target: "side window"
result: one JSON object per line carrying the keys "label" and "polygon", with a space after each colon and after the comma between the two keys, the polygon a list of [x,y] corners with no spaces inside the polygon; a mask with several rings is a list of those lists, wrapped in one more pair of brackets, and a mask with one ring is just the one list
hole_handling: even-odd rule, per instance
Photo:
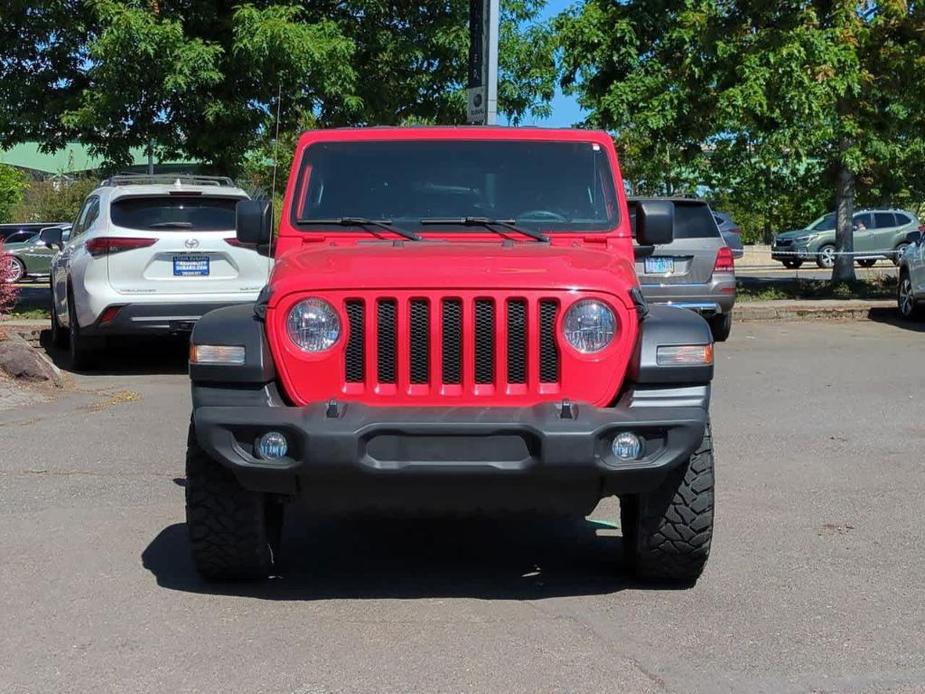
{"label": "side window", "polygon": [[87,199],[84,203],[71,230],[71,239],[81,236],[88,226],[88,220],[91,210],[95,204],[98,216],[99,207],[97,198],[94,196]]}
{"label": "side window", "polygon": [[84,232],[92,226],[99,217],[100,207],[99,197],[94,197],[89,200],[91,200],[86,219],[83,225],[83,230]]}
{"label": "side window", "polygon": [[860,213],[853,216],[853,225],[855,229],[872,229],[871,213]]}
{"label": "side window", "polygon": [[903,213],[895,213],[896,221],[896,226],[904,226],[913,222],[912,218],[907,215]]}
{"label": "side window", "polygon": [[876,212],[874,215],[874,228],[882,229],[896,226],[893,213],[887,212]]}

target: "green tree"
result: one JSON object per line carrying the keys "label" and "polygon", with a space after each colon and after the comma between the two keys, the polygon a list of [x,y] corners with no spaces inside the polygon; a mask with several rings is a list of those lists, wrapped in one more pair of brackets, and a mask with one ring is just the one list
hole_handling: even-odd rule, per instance
{"label": "green tree", "polygon": [[12,212],[21,201],[23,197],[23,192],[27,185],[27,176],[14,167],[0,164],[0,223],[11,221]]}
{"label": "green tree", "polygon": [[[321,0],[265,0],[235,6],[203,0],[11,0],[0,16],[0,146],[35,138],[53,148],[72,138],[86,142],[116,167],[125,163],[132,147],[152,145],[160,154],[181,154],[205,160],[224,172],[239,172],[244,152],[271,142],[278,108],[282,133],[291,133],[308,123],[321,127],[419,122],[454,124],[464,120],[468,3],[463,0]],[[535,21],[544,0],[508,0],[503,5],[499,108],[514,123],[528,114],[547,115],[556,80],[555,45],[550,26]]]}
{"label": "green tree", "polygon": [[[925,99],[916,84],[925,66],[925,8],[920,3],[832,1],[769,3],[759,0],[678,0],[663,2],[588,0],[557,19],[564,55],[564,83],[590,112],[588,124],[610,128],[633,144],[636,176],[670,182],[675,171],[694,171],[728,197],[731,184],[741,185],[740,197],[751,197],[753,210],[773,206],[768,197],[790,198],[789,209],[797,210],[793,196],[835,201],[838,214],[837,251],[851,253],[853,244],[850,223],[855,202],[921,198],[924,190]],[[854,278],[851,257],[838,256],[833,279]]]}

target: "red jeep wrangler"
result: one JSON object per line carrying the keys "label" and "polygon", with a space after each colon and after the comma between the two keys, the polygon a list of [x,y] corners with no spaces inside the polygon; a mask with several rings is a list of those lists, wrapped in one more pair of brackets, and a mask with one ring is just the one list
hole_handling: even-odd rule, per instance
{"label": "red jeep wrangler", "polygon": [[619,496],[626,557],[639,578],[692,584],[708,560],[713,518],[713,457],[708,413],[714,349],[708,323],[692,312],[668,306],[646,307],[634,271],[632,235],[641,246],[670,242],[673,222],[672,202],[643,202],[631,221],[612,138],[604,132],[470,127],[345,129],[304,133],[297,146],[277,238],[272,235],[269,203],[243,200],[237,210],[237,239],[277,258],[273,274],[256,304],[215,310],[200,319],[192,335],[190,366],[193,408],[187,455],[187,519],[195,565],[207,579],[260,578],[273,571],[285,502],[299,497],[321,512],[379,510],[416,513],[535,512],[589,514],[603,497]]}

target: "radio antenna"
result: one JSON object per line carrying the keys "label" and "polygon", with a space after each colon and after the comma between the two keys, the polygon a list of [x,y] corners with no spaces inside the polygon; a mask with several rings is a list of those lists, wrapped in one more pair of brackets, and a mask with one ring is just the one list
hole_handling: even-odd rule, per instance
{"label": "radio antenna", "polygon": [[281,81],[278,88],[275,128],[275,134],[273,148],[273,163],[270,204],[271,206],[271,216],[270,225],[271,233],[269,247],[268,272],[273,259],[273,249],[276,232],[275,226],[276,212],[273,208],[275,202],[278,162],[278,154],[280,123],[281,103]]}

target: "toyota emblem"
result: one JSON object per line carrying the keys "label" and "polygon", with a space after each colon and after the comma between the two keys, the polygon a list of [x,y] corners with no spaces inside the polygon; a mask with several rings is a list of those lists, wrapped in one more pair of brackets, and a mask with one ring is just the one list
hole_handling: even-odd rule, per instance
{"label": "toyota emblem", "polygon": [[194,249],[199,247],[199,240],[192,238],[185,241],[185,246],[189,249]]}

